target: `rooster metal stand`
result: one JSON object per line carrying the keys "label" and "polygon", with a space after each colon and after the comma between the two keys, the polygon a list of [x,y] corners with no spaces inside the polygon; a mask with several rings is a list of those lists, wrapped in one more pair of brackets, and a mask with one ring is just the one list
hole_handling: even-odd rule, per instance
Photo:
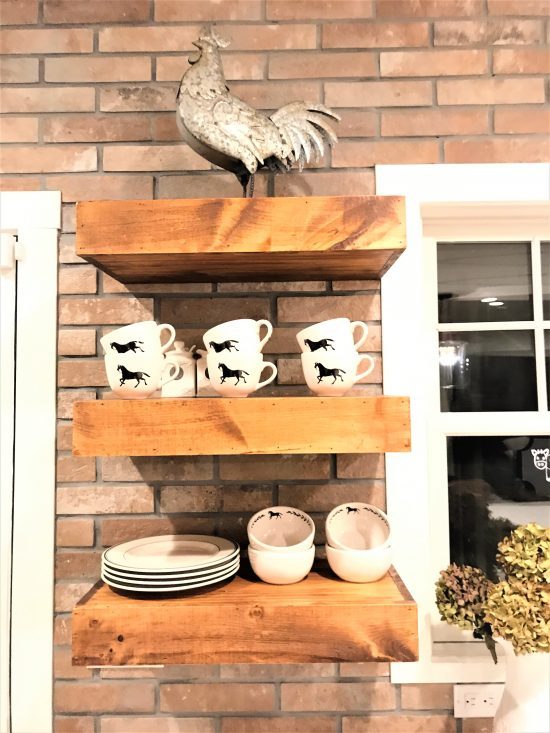
{"label": "rooster metal stand", "polygon": [[178,90],[176,115],[179,129],[184,139],[193,150],[210,162],[235,174],[243,188],[243,196],[253,196],[253,176],[258,169],[268,169],[275,172],[286,172],[295,164],[301,172],[305,164],[323,158],[326,148],[338,142],[330,123],[341,118],[323,104],[309,104],[302,102],[291,102],[269,115],[259,112],[231,93],[225,79],[219,48],[226,48],[228,43],[219,37],[211,27],[204,27],[194,45],[198,50],[189,57],[190,68],[184,73]]}

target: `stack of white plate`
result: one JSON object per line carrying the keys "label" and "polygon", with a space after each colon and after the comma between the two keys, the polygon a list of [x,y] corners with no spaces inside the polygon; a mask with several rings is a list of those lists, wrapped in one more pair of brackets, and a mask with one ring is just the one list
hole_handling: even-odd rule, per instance
{"label": "stack of white plate", "polygon": [[101,576],[103,581],[114,588],[136,592],[159,592],[166,593],[197,589],[229,579],[238,572],[240,559],[238,544],[234,541],[213,536],[197,535],[162,535],[135,540],[112,547],[105,551],[102,557]]}

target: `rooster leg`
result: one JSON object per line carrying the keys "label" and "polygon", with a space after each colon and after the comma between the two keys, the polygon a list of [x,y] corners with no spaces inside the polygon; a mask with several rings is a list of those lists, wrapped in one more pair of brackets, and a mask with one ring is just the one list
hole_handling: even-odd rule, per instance
{"label": "rooster leg", "polygon": [[248,191],[248,196],[249,198],[253,198],[254,194],[254,183],[255,179],[253,174],[250,178],[250,181]]}

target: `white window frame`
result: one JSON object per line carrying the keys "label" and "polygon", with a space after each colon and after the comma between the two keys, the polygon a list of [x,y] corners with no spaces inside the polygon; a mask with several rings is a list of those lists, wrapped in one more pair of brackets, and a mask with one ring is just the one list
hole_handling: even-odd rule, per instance
{"label": "white window frame", "polygon": [[0,707],[0,729],[12,733],[49,733],[52,729],[53,697],[53,618],[54,596],[56,394],[57,314],[57,253],[58,233],[61,226],[61,194],[57,192],[1,192],[0,197],[0,226],[2,231],[17,234],[17,265],[10,268],[7,239],[2,272],[2,303],[7,309],[2,315],[2,426],[8,430],[8,440],[2,439],[1,527],[2,531],[2,616],[0,620],[2,636]]}
{"label": "white window frame", "polygon": [[[395,565],[419,606],[419,662],[391,664],[391,682],[498,682],[504,680],[504,665],[493,665],[482,642],[471,642],[471,635],[440,624],[434,605],[434,581],[449,559],[447,475],[445,435],[471,434],[472,414],[440,414],[439,407],[437,296],[435,241],[530,241],[537,237],[550,237],[550,164],[542,164],[376,166],[376,192],[380,195],[402,195],[406,197],[407,249],[382,280],[382,328],[384,393],[410,395],[412,452],[386,455],[387,504],[394,537]],[[476,414],[476,432],[484,435],[549,434],[550,412]],[[540,351],[540,337],[535,346]],[[543,316],[535,313],[535,321]]]}

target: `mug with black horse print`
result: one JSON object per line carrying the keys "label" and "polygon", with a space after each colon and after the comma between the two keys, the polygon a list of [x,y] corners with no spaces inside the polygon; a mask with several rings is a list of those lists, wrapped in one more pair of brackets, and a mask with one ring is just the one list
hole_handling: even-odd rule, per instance
{"label": "mug with black horse print", "polygon": [[[214,353],[220,355],[221,359],[231,354],[260,353],[273,332],[273,327],[269,321],[263,319],[258,321],[251,319],[238,319],[220,324],[210,329],[204,334],[203,339],[208,354]],[[267,329],[264,336],[260,338],[260,331],[263,326]]]}
{"label": "mug with black horse print", "polygon": [[[263,361],[262,353],[230,354],[208,352],[207,357],[207,369],[212,388],[221,395],[227,397],[246,397],[253,392],[271,383],[277,375],[277,368],[274,363]],[[270,376],[265,381],[260,381],[262,373],[267,367],[271,370]]]}
{"label": "mug with black horse print", "polygon": [[[308,386],[313,393],[319,396],[328,397],[344,396],[356,383],[370,374],[374,368],[375,364],[374,359],[366,354],[359,354],[353,349],[341,349],[330,353],[303,353],[301,356],[303,372]],[[364,371],[358,373],[359,366],[362,361],[367,361],[369,365]]]}

